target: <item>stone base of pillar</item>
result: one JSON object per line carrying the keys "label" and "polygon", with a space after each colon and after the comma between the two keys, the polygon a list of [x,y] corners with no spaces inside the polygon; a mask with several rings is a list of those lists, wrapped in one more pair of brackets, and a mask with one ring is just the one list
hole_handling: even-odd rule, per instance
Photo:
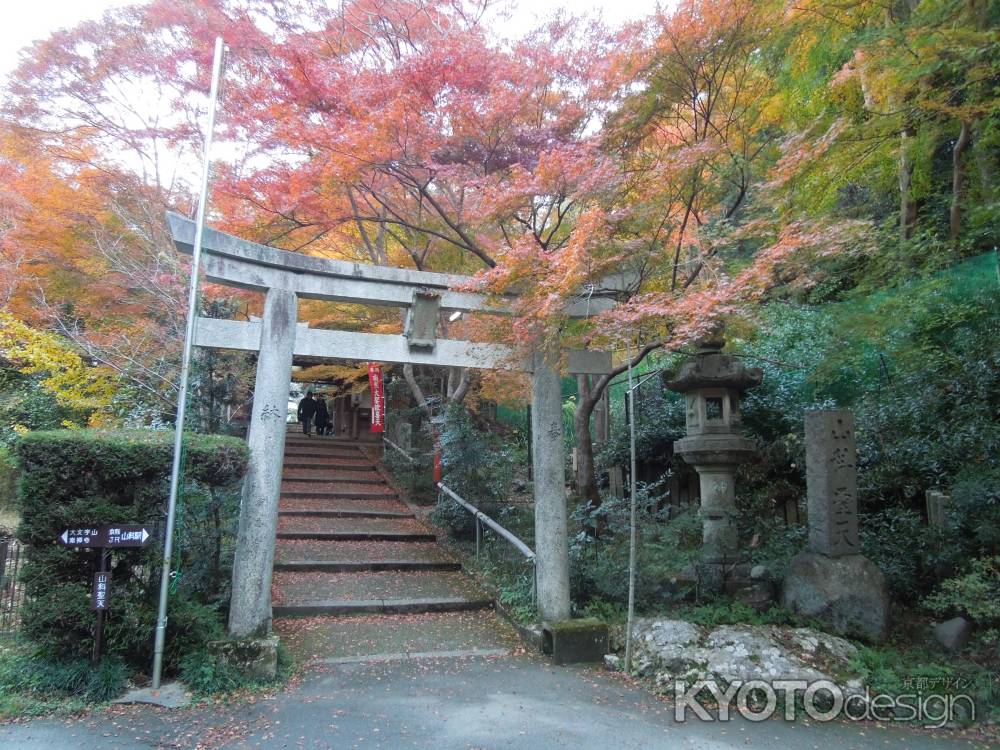
{"label": "stone base of pillar", "polygon": [[553,662],[558,665],[601,661],[609,650],[609,632],[607,624],[595,618],[582,618],[553,622],[543,622],[542,627],[542,650],[544,654],[552,656]]}
{"label": "stone base of pillar", "polygon": [[245,678],[252,680],[273,680],[277,674],[277,652],[279,641],[277,635],[268,637],[236,639],[212,642],[208,644],[209,652],[218,656],[225,665]]}

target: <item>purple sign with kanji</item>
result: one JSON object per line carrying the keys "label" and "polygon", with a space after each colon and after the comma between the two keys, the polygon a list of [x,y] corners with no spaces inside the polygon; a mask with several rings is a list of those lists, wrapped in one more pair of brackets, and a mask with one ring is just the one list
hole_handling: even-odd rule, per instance
{"label": "purple sign with kanji", "polygon": [[108,604],[110,596],[111,580],[111,571],[103,571],[95,574],[93,583],[91,609],[95,611],[104,610],[108,609]]}

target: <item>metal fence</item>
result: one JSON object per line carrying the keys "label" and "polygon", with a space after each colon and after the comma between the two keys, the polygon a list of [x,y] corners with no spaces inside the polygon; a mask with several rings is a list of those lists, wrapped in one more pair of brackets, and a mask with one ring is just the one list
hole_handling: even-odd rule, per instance
{"label": "metal fence", "polygon": [[26,555],[26,548],[17,541],[9,538],[0,540],[0,637],[12,637],[17,631],[20,620],[20,610],[24,600],[24,585],[19,579],[19,573]]}

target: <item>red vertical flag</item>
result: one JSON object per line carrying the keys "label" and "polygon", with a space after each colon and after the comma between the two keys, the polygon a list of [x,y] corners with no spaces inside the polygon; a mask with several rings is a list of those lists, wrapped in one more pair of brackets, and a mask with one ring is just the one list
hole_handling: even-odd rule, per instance
{"label": "red vertical flag", "polygon": [[383,381],[381,366],[377,364],[369,363],[368,370],[371,394],[371,432],[384,433],[384,427],[385,415]]}

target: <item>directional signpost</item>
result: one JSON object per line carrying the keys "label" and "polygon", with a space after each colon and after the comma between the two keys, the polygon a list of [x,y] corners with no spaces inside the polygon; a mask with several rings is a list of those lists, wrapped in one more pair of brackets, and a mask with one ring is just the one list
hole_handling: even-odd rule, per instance
{"label": "directional signpost", "polygon": [[101,549],[99,571],[94,576],[91,597],[91,609],[97,613],[94,653],[93,660],[95,664],[100,660],[103,648],[103,634],[105,613],[109,607],[111,588],[111,572],[108,567],[109,559],[109,550],[117,548],[133,548],[146,546],[151,538],[149,531],[141,524],[90,525],[79,524],[67,529],[56,540],[64,547],[79,549]]}
{"label": "directional signpost", "polygon": [[144,526],[137,524],[120,524],[116,525],[74,527],[66,530],[59,536],[59,542],[64,546],[75,548],[99,548],[142,547],[146,545],[151,535]]}

